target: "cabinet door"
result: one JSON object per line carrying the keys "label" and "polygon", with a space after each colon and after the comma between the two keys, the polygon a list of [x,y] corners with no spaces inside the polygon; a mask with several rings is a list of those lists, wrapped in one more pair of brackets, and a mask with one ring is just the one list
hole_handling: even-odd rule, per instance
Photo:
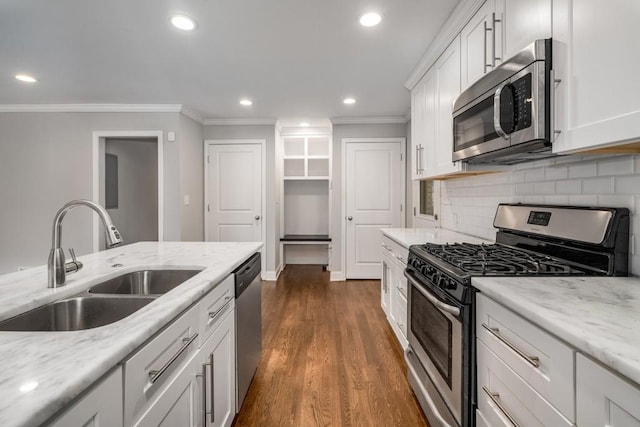
{"label": "cabinet door", "polygon": [[615,374],[593,362],[584,356],[579,354],[576,359],[577,425],[584,427],[603,427],[607,426],[626,427],[640,427],[640,421],[640,389]]}
{"label": "cabinet door", "polygon": [[231,425],[235,415],[236,404],[235,327],[234,320],[235,308],[224,315],[220,320],[216,321],[219,325],[213,334],[201,350],[202,355],[206,385],[206,404],[204,398],[207,427],[227,427]]}
{"label": "cabinet door", "polygon": [[492,57],[494,49],[493,42],[494,42],[493,25],[494,1],[488,0],[478,11],[464,28],[461,32],[461,85],[463,90],[469,86],[485,74],[492,69]]}
{"label": "cabinet door", "polygon": [[554,128],[562,132],[556,136],[553,147],[554,152],[562,153],[628,141],[637,141],[640,136],[640,82],[637,75],[640,58],[637,54],[637,44],[640,39],[640,2],[631,0],[600,1],[596,0],[553,0],[553,66],[555,70],[555,78],[562,80],[556,87],[556,120]]}
{"label": "cabinet door", "polygon": [[426,128],[425,105],[425,87],[423,78],[411,92],[411,161],[412,179],[419,179],[422,177],[424,168],[424,152]]}
{"label": "cabinet door", "polygon": [[123,426],[123,377],[121,368],[117,367],[114,371],[99,383],[51,424],[52,427],[83,426],[88,427],[108,426],[113,427]]}
{"label": "cabinet door", "polygon": [[461,162],[453,163],[452,159],[453,143],[453,128],[452,113],[453,103],[460,92],[460,36],[458,36],[445,51],[435,65],[435,70],[437,79],[436,96],[436,110],[435,125],[436,129],[434,145],[435,155],[435,163],[434,170],[426,172],[428,176],[444,175],[461,171]]}
{"label": "cabinet door", "polygon": [[[551,0],[496,0],[496,7],[496,48],[496,58],[505,59],[514,55],[537,39],[551,38]],[[595,37],[597,33],[593,32],[591,37]]]}

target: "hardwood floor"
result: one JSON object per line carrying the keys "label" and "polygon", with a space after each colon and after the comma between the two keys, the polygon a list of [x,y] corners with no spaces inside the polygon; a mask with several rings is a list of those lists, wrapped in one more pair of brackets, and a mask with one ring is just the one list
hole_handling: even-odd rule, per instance
{"label": "hardwood floor", "polygon": [[380,281],[363,281],[329,282],[329,274],[319,266],[291,265],[284,270],[277,282],[262,282],[263,332],[263,356],[242,408],[235,421],[235,426],[428,426],[406,379],[406,369],[402,351],[380,307]]}

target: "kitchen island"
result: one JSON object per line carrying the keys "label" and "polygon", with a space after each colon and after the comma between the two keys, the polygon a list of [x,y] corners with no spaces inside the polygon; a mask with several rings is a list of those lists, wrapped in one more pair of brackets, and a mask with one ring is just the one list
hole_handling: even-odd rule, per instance
{"label": "kitchen island", "polygon": [[262,243],[142,242],[80,257],[85,267],[77,273],[69,275],[65,286],[55,289],[48,289],[46,266],[6,275],[0,277],[0,321],[57,300],[79,294],[95,284],[128,272],[145,269],[187,268],[202,269],[201,272],[124,319],[102,327],[71,332],[0,332],[0,362],[3,368],[0,374],[0,425],[7,427],[41,425],[65,408],[86,390],[172,321],[213,289],[254,253],[260,250]]}

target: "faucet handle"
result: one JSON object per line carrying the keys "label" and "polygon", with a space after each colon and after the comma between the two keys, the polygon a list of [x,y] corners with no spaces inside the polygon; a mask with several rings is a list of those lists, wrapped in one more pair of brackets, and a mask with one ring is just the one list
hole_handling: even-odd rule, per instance
{"label": "faucet handle", "polygon": [[69,251],[72,259],[71,262],[65,262],[65,270],[67,273],[76,272],[83,268],[83,266],[82,262],[78,261],[76,257],[75,252],[73,248],[69,248]]}

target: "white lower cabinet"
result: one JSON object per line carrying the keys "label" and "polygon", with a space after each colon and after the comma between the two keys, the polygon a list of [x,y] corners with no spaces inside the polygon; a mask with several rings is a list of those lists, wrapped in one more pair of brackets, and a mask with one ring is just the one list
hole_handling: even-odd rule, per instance
{"label": "white lower cabinet", "polygon": [[236,373],[235,364],[236,360],[235,347],[235,327],[234,323],[235,307],[223,313],[219,321],[219,325],[204,345],[199,352],[204,382],[202,389],[205,393],[202,398],[202,404],[204,404],[203,417],[206,421],[205,427],[230,427],[235,415],[236,401]]}
{"label": "white lower cabinet", "polygon": [[478,339],[477,346],[477,390],[478,410],[490,426],[503,426],[507,427],[513,425],[542,427],[543,426],[572,426],[573,424],[539,394],[521,377],[512,370]]}
{"label": "white lower cabinet", "polygon": [[577,420],[578,427],[640,427],[640,388],[636,385],[629,382],[584,356],[579,354],[576,359]]}
{"label": "white lower cabinet", "polygon": [[123,391],[122,384],[123,380],[121,367],[117,367],[96,385],[92,388],[72,406],[50,424],[51,427],[67,427],[72,426],[95,427],[105,426],[114,427],[119,427],[123,426]]}
{"label": "white lower cabinet", "polygon": [[408,256],[408,249],[383,235],[382,246],[382,264],[383,272],[381,288],[382,294],[382,307],[393,330],[403,350],[408,347],[407,332],[407,280],[404,275]]}

